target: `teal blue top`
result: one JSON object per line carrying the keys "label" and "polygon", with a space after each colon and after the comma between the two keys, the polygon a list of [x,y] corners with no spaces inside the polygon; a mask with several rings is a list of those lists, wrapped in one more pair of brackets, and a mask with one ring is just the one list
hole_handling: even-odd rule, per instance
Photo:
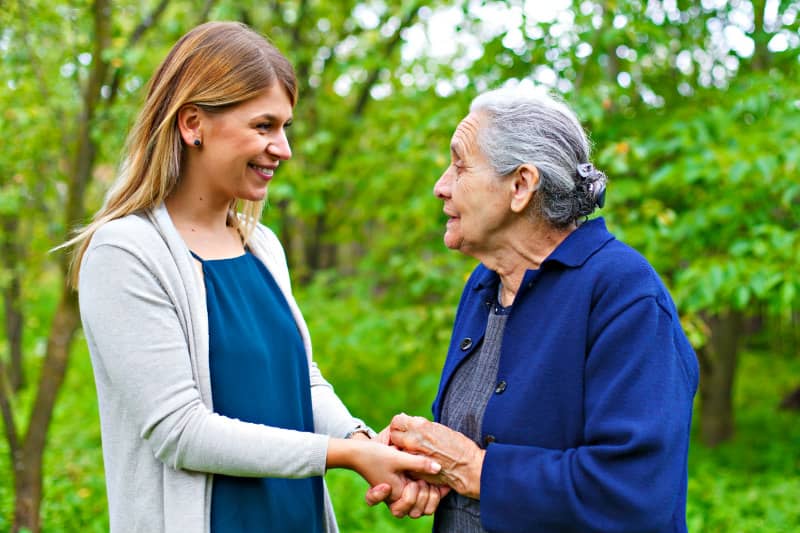
{"label": "teal blue top", "polygon": [[[309,432],[314,432],[308,364],[302,340],[289,306],[276,282],[261,261],[247,251],[244,255],[230,259],[204,260],[192,253],[202,264],[205,281],[209,328],[209,359],[213,404],[215,413],[247,422]],[[287,532],[323,532],[323,486],[321,477],[300,479],[252,478],[215,475],[211,503],[211,533],[276,531]]]}

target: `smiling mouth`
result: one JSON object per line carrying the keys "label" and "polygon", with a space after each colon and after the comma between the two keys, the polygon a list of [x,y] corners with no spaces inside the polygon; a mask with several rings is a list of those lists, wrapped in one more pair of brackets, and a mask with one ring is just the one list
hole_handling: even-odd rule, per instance
{"label": "smiling mouth", "polygon": [[274,173],[274,168],[270,168],[256,165],[249,162],[248,166],[253,169],[254,169],[257,174],[262,177],[262,179],[268,180],[272,178]]}

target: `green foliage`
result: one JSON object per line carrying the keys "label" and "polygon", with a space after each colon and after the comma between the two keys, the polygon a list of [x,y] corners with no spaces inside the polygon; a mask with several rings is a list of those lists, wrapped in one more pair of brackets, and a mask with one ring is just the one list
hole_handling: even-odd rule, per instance
{"label": "green foliage", "polygon": [[[611,178],[605,215],[613,232],[642,252],[657,268],[674,294],[695,347],[706,342],[703,314],[742,309],[764,321],[757,354],[747,354],[737,390],[738,439],[713,451],[694,445],[690,461],[689,523],[691,531],[794,531],[800,523],[796,508],[800,487],[787,472],[798,472],[796,414],[773,411],[779,397],[800,381],[795,329],[800,300],[800,177],[800,93],[797,45],[770,52],[765,43],[782,32],[798,34],[797,2],[773,2],[774,21],[742,30],[756,45],[751,56],[722,46],[720,28],[733,26],[751,2],[578,2],[552,20],[538,21],[511,2],[429,2],[417,12],[417,2],[273,2],[268,9],[254,0],[226,0],[211,3],[210,19],[244,20],[271,38],[291,59],[299,73],[300,93],[291,139],[295,157],[278,171],[264,219],[285,240],[300,303],[310,324],[317,363],[355,414],[379,429],[398,411],[427,415],[436,389],[460,289],[475,262],[442,247],[444,216],[430,189],[448,163],[448,140],[474,94],[512,79],[534,79],[560,93],[575,108],[593,136],[597,163]],[[61,220],[80,114],[81,85],[87,79],[93,35],[88,1],[50,2],[0,2],[0,221],[14,219],[19,226],[0,240],[21,247],[20,257],[0,268],[0,290],[16,274],[22,278],[26,365],[34,384],[60,284],[55,255],[46,251],[63,240],[69,221]],[[101,54],[114,68],[91,128],[99,152],[85,199],[88,212],[96,209],[114,176],[124,139],[151,72],[174,41],[200,19],[199,2],[175,0],[152,28],[134,42],[134,28],[147,19],[156,2],[113,1],[111,46]],[[96,402],[85,346],[80,339],[55,414],[45,461],[44,531],[107,531]],[[343,532],[429,531],[431,519],[395,521],[383,507],[369,509],[361,503],[366,486],[354,473],[336,471],[328,476]],[[454,38],[474,37],[479,51],[458,43],[453,57],[424,56],[401,62],[401,21],[436,34],[432,11],[452,3],[463,15]],[[476,5],[506,10],[518,27],[498,30],[475,14]],[[9,529],[13,497],[10,475],[0,475],[0,531]],[[22,427],[35,392],[29,388],[13,400]],[[10,472],[4,441],[0,445],[0,472]],[[0,357],[5,357],[6,339],[0,335]]]}
{"label": "green foliage", "polygon": [[707,533],[751,532],[762,533],[792,533],[800,526],[800,508],[796,505],[800,495],[800,478],[791,474],[800,471],[800,458],[795,445],[800,441],[800,426],[797,412],[775,410],[782,396],[796,386],[800,365],[799,359],[764,353],[747,353],[742,359],[735,395],[738,433],[736,439],[710,450],[694,441],[691,449],[687,517],[689,530]]}
{"label": "green foliage", "polygon": [[780,315],[799,307],[800,275],[795,267],[800,256],[800,240],[796,237],[800,216],[800,202],[797,197],[800,118],[797,87],[787,83],[775,89],[775,74],[751,77],[729,88],[730,100],[718,102],[718,93],[706,95],[706,108],[700,113],[692,107],[650,114],[636,121],[614,144],[608,144],[598,158],[614,170],[611,187],[613,198],[608,215],[620,235],[649,258],[668,281],[681,310],[690,315],[701,311],[718,312],[728,309],[747,310],[763,305],[771,315]]}
{"label": "green foliage", "polygon": [[[383,428],[394,414],[401,412],[430,417],[430,406],[438,386],[438,376],[443,364],[458,296],[453,292],[449,302],[400,306],[388,299],[369,298],[361,291],[350,294],[334,289],[323,276],[312,286],[298,294],[299,303],[305,310],[315,349],[315,360],[347,405],[360,406],[360,410],[355,414],[377,428]],[[337,384],[346,384],[342,389]]]}
{"label": "green foliage", "polygon": [[[737,439],[710,450],[693,440],[691,448],[687,518],[690,531],[709,533],[793,533],[800,522],[800,511],[796,504],[800,496],[800,480],[789,473],[800,470],[800,460],[796,448],[800,433],[797,412],[775,411],[781,396],[790,390],[800,377],[800,361],[795,358],[764,353],[745,353],[735,395],[739,433]],[[44,531],[56,533],[79,531],[98,532],[107,530],[108,526],[96,399],[88,357],[84,345],[78,345],[53,423],[46,459],[45,498],[43,508]],[[313,331],[322,368],[355,415],[363,415],[377,427],[397,410],[405,393],[392,386],[380,387],[382,378],[375,378],[384,366],[392,365],[393,346],[379,337],[374,338],[371,349],[380,354],[364,367],[348,353],[322,356],[323,347],[314,325]],[[342,531],[350,533],[430,532],[431,518],[395,520],[384,506],[368,507],[362,502],[367,485],[356,473],[336,470],[328,473],[326,477]],[[10,523],[13,493],[9,478],[4,476],[0,482],[0,531],[8,531]],[[418,406],[418,414],[424,415],[435,391],[435,383],[415,387],[418,396],[410,402]],[[328,319],[342,321],[335,306],[326,305],[329,315],[314,313],[316,325]],[[8,471],[8,455],[4,440],[0,445],[0,471]],[[318,302],[304,294],[302,305],[310,317]],[[435,382],[441,357],[428,370],[428,377]],[[425,351],[440,351],[441,343],[428,341]],[[343,335],[359,325],[351,319]],[[365,385],[373,395],[365,394]]]}

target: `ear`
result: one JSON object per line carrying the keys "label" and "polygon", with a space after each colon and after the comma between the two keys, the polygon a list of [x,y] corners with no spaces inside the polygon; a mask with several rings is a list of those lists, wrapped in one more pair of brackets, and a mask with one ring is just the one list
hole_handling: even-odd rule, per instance
{"label": "ear", "polygon": [[182,139],[186,145],[192,145],[196,139],[202,141],[201,123],[202,121],[202,112],[199,107],[193,104],[187,104],[180,108],[178,112],[177,119],[178,126]]}
{"label": "ear", "polygon": [[535,166],[527,164],[522,164],[512,175],[509,184],[511,188],[511,210],[516,213],[521,213],[528,207],[539,185],[539,174],[538,170]]}

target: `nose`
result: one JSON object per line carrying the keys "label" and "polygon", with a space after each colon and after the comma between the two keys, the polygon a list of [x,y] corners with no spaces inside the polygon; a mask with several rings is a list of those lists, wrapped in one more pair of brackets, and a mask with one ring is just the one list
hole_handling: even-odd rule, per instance
{"label": "nose", "polygon": [[450,197],[451,193],[451,177],[453,170],[452,164],[445,171],[435,184],[433,189],[433,193],[438,199],[444,200]]}
{"label": "nose", "polygon": [[271,142],[267,146],[267,152],[271,155],[281,160],[287,160],[291,158],[292,154],[289,142],[284,130],[281,130]]}

